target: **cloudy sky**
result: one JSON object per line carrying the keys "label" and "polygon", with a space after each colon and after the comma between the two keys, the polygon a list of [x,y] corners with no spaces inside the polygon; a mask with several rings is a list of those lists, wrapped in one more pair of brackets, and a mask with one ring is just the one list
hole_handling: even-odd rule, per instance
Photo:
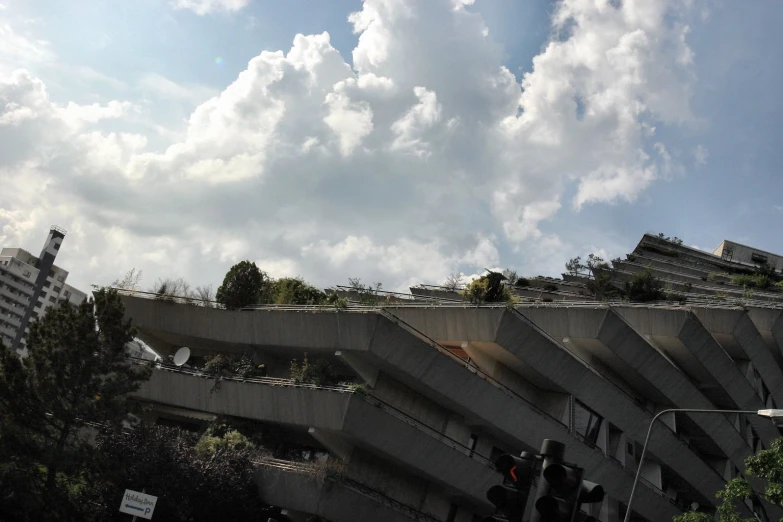
{"label": "cloudy sky", "polygon": [[783,253],[783,118],[782,3],[689,0],[301,0],[0,0],[0,245],[39,250],[52,223],[69,231],[57,262],[72,273],[69,282],[81,288],[110,282],[132,267],[143,270],[145,288],[161,277],[185,277],[192,285],[217,284],[237,260],[252,259],[273,276],[301,276],[320,286],[345,284],[350,276],[397,290],[418,282],[439,283],[451,272],[477,273],[486,267],[510,267],[525,275],[557,275],[568,258],[596,251],[610,258],[629,252],[644,232],[663,232],[710,251],[724,238]]}

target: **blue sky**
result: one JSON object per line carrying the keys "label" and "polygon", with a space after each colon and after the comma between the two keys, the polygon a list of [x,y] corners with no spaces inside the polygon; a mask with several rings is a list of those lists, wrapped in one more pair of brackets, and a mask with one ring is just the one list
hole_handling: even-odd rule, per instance
{"label": "blue sky", "polygon": [[775,232],[783,218],[783,153],[781,147],[783,37],[777,29],[783,4],[770,2],[477,0],[473,2],[393,0],[160,0],[59,2],[0,0],[0,143],[0,237],[0,244],[36,250],[52,223],[70,230],[59,262],[72,271],[74,284],[107,283],[132,267],[144,270],[144,286],[161,277],[184,277],[194,284],[218,284],[232,262],[251,258],[274,276],[300,275],[321,286],[344,283],[352,276],[400,290],[415,282],[439,283],[456,270],[471,275],[487,267],[512,267],[525,274],[558,275],[566,258],[598,251],[612,258],[630,251],[643,232],[663,232],[710,251],[724,238],[783,253],[783,236]]}

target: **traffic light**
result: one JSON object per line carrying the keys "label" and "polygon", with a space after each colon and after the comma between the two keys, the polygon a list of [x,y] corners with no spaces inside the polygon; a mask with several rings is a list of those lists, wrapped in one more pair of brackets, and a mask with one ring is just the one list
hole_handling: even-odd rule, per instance
{"label": "traffic light", "polygon": [[563,461],[565,448],[564,444],[553,440],[545,439],[542,445],[541,454],[543,461],[534,508],[532,522],[574,522],[578,518],[580,504],[587,503],[602,502],[604,495],[603,486],[583,480],[583,469]]}
{"label": "traffic light", "polygon": [[487,497],[501,514],[485,517],[482,522],[521,522],[523,517],[536,466],[536,456],[523,451],[520,457],[507,454],[502,455],[496,460],[495,465],[504,478],[504,484],[491,487],[487,492]]}

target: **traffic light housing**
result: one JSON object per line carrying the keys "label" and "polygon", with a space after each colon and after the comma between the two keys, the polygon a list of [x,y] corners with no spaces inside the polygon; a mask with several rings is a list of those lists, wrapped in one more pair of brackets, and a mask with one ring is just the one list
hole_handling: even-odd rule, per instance
{"label": "traffic light housing", "polygon": [[604,495],[603,487],[598,484],[583,480],[584,469],[563,461],[565,446],[557,441],[545,439],[541,451],[543,460],[534,508],[532,522],[574,522],[577,518],[581,503],[602,502]]}
{"label": "traffic light housing", "polygon": [[482,522],[522,522],[527,500],[533,480],[536,464],[536,456],[524,451],[519,457],[507,454],[502,455],[496,460],[495,465],[497,469],[504,477],[504,484],[491,487],[487,492],[487,498],[501,514],[485,517]]}

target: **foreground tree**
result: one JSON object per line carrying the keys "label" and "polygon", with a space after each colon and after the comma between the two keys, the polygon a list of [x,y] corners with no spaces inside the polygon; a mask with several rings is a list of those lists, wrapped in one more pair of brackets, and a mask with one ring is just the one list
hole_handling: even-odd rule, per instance
{"label": "foreground tree", "polygon": [[83,489],[81,499],[93,507],[92,521],[107,522],[117,520],[117,505],[125,488],[140,491],[144,489],[159,499],[154,512],[154,519],[175,522],[211,522],[218,520],[266,521],[273,513],[271,508],[261,502],[253,475],[252,446],[246,438],[233,431],[217,437],[208,433],[199,443],[199,435],[161,426],[142,426],[123,434],[107,429],[97,437],[96,448],[104,460],[104,470],[99,479]]}
{"label": "foreground tree", "polygon": [[266,275],[258,268],[254,262],[247,261],[243,261],[232,266],[226,275],[221,286],[217,289],[216,296],[216,300],[222,304],[228,309],[236,309],[251,305],[258,304],[261,298],[265,283],[267,279]]}
{"label": "foreground tree", "polygon": [[95,471],[94,451],[82,435],[89,422],[118,427],[131,409],[125,395],[135,390],[151,375],[148,367],[128,365],[123,346],[133,338],[134,328],[123,318],[124,308],[115,290],[102,289],[94,292],[94,298],[76,307],[67,304],[51,310],[40,320],[32,323],[27,342],[29,356],[23,360],[4,346],[0,352],[0,489],[0,520],[79,520],[84,518],[73,502],[73,495]]}

